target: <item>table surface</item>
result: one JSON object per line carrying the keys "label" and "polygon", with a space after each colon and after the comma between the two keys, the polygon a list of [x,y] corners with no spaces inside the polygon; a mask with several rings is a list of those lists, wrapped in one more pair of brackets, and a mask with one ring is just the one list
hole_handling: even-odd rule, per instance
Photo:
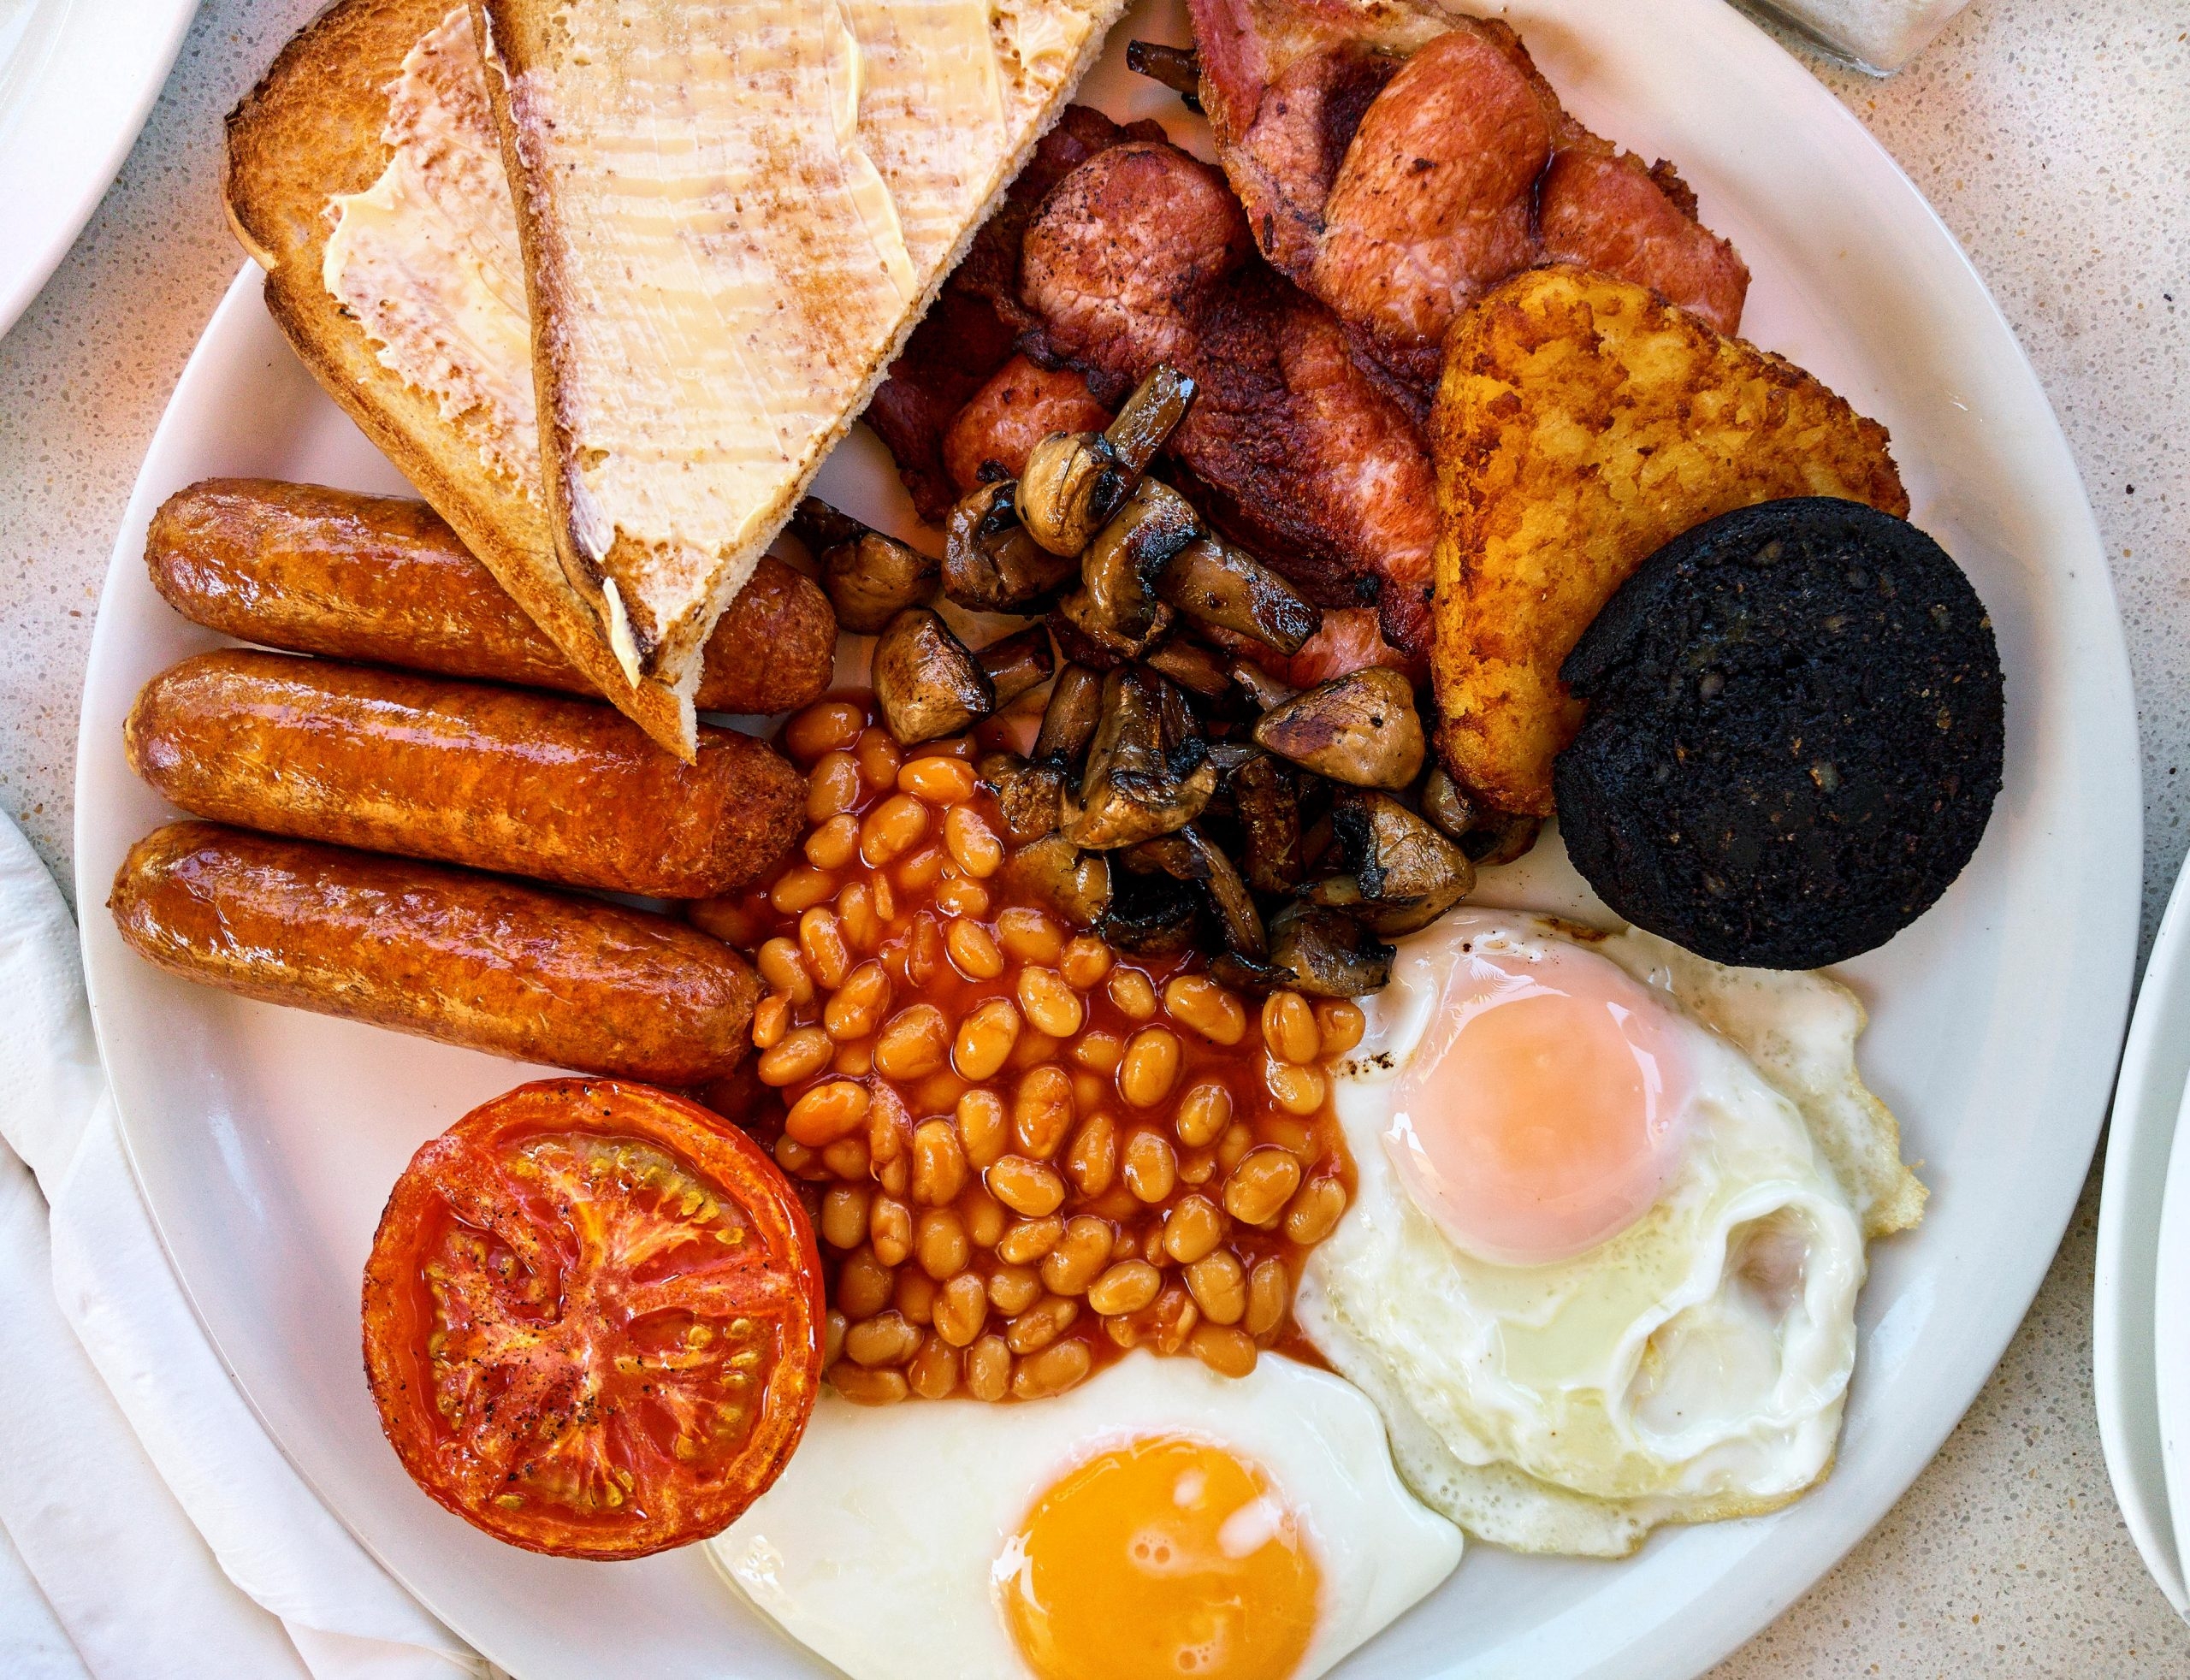
{"label": "table surface", "polygon": [[[2146,944],[2183,855],[2186,790],[2176,772],[2190,757],[2190,454],[2179,443],[2181,404],[2190,389],[2190,0],[1978,0],[1909,71],[1882,83],[1814,61],[1824,80],[1901,163],[1972,255],[2032,357],[2084,474],[2116,578],[2139,696],[2146,781]],[[318,0],[207,0],[142,138],[77,246],[0,349],[0,553],[15,556],[0,667],[0,802],[68,884],[78,700],[98,588],[139,462],[183,363],[240,261],[218,204],[221,118]],[[2089,1335],[2098,1179],[2094,1174],[2046,1282],[2001,1365],[1934,1463],[1886,1519],[1808,1596],[1714,1673],[1714,1680],[1801,1676],[2171,1676],[2190,1672],[2190,1635],[2146,1576],[2116,1511],[2104,1473],[2092,1402]]]}

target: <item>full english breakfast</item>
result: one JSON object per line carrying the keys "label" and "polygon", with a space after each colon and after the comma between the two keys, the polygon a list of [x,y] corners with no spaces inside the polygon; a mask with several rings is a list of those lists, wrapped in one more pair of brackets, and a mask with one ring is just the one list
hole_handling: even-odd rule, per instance
{"label": "full english breakfast", "polygon": [[[1068,100],[1120,10],[1107,0],[696,8],[662,0],[342,0],[293,39],[229,120],[228,209],[298,354],[424,499],[227,478],[181,489],[151,522],[147,571],[179,613],[227,639],[148,682],[125,731],[131,766],[183,813],[129,854],[109,905],[130,947],[182,979],[593,1076],[524,1085],[423,1144],[393,1192],[364,1276],[365,1364],[388,1439],[429,1495],[498,1538],[559,1556],[611,1559],[701,1541],[743,1598],[848,1674],[1316,1676],[1438,1585],[1471,1538],[1526,1552],[1622,1557],[1658,1527],[1777,1510],[1831,1471],[1870,1244],[1916,1226],[1927,1196],[1856,1063],[1862,1007],[1827,974],[1923,915],[1971,860],[2003,780],[2004,677],[1984,604],[1911,512],[1885,429],[1804,370],[1738,337],[1750,273],[1683,175],[1582,126],[1512,27],[1418,0],[1193,0],[1193,48],[1134,43],[1132,66],[1185,98],[1178,119],[1122,125]],[[821,460],[861,415],[891,454],[919,524],[810,494]],[[1477,886],[1557,836],[1605,925],[1485,906]]]}

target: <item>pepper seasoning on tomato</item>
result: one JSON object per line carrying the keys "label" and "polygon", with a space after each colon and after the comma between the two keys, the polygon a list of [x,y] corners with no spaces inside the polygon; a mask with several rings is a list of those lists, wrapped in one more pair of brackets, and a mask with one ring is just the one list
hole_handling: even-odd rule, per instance
{"label": "pepper seasoning on tomato", "polygon": [[364,1364],[386,1433],[407,1470],[429,1496],[497,1538],[536,1552],[590,1559],[631,1559],[717,1534],[772,1482],[802,1433],[820,1384],[826,1317],[816,1240],[799,1196],[766,1155],[734,1126],[688,1100],[641,1084],[569,1078],[528,1084],[480,1106],[419,1150],[390,1194],[364,1275]]}

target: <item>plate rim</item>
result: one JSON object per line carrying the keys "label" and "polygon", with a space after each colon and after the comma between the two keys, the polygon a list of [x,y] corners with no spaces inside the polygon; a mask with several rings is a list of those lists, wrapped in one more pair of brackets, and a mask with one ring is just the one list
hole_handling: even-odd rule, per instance
{"label": "plate rim", "polygon": [[[2128,1009],[2141,878],[2142,780],[2125,642],[2119,607],[2088,497],[2054,410],[2027,358],[1967,254],[1908,176],[1846,108],[1796,59],[1748,21],[1713,0],[1678,0],[1666,8],[1728,46],[1737,31],[1745,38],[1735,50],[1747,64],[1806,105],[1844,142],[1852,141],[1863,166],[1895,190],[1880,208],[1918,218],[1925,237],[1941,243],[2013,354],[2014,370],[2027,385],[2044,422],[2039,447],[2055,454],[2064,471],[2057,498],[2069,554],[2046,558],[2045,570],[2075,576],[2079,563],[2096,572],[2081,587],[2095,592],[2088,605],[2105,608],[2096,645],[2078,647],[2091,664],[2091,684],[2110,690],[2119,728],[2105,731],[2115,759],[2107,785],[2129,820],[2104,833],[2123,885],[2106,895],[2104,936],[2115,959],[2095,1015],[2113,1025],[2106,1068],[2110,1074]],[[2038,1257],[1998,1269],[2009,1281],[1995,1298],[2016,1303],[2015,1315],[1975,1340],[1959,1381],[1946,1386],[1948,1405],[1932,1415],[1932,1427],[1872,1444],[1870,1457],[1894,1466],[1871,1491],[1854,1499],[1828,1533],[1790,1535],[1768,1581],[1761,1575],[1738,1608],[1723,1601],[1683,1627],[1657,1629],[1671,1639],[1651,1674],[1698,1673],[1748,1640],[1817,1583],[1897,1502],[1955,1427],[1994,1369],[2049,1269],[2084,1179],[2080,1172],[2070,1183],[2051,1188],[2058,1216],[2048,1244]],[[123,570],[137,563],[131,540],[166,487],[155,488],[147,469],[161,457],[186,390],[199,369],[205,344],[231,309],[246,307],[257,271],[247,261],[192,355],[151,441],[117,537],[100,606]],[[2074,1154],[2087,1167],[2106,1109],[2106,1083],[2096,1080],[2086,1115],[2064,1117],[2064,1130],[2081,1129]],[[82,841],[89,807],[83,793],[88,715],[80,726],[76,853],[79,868],[87,853]],[[1631,1657],[1616,1657],[1571,1672],[1607,1677],[1634,1674]],[[461,1633],[463,1616],[441,1609],[439,1591],[417,1594]],[[108,1020],[93,981],[93,1013],[104,1057]],[[217,1350],[220,1345],[186,1281],[184,1292]],[[121,1128],[133,1167],[144,1185],[129,1126]],[[93,660],[86,667],[86,695],[99,662],[96,627]],[[155,1209],[153,1220],[174,1263],[167,1232]],[[97,968],[86,940],[87,978]],[[390,1566],[409,1590],[419,1589]]]}

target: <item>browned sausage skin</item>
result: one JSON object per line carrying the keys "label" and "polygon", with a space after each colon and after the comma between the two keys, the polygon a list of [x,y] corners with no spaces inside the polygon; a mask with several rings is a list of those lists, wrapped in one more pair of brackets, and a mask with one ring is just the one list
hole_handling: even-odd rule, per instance
{"label": "browned sausage skin", "polygon": [[666,917],[457,870],[190,821],[160,829],[132,849],[117,874],[108,905],[125,943],[162,969],[241,995],[574,1070],[684,1086],[724,1077],[743,1056],[759,984],[749,966],[722,944]]}
{"label": "browned sausage skin", "polygon": [[145,685],[124,725],[130,764],[166,798],[193,814],[263,831],[643,896],[676,898],[707,896],[753,879],[781,857],[800,827],[805,789],[802,776],[766,744],[734,731],[701,726],[696,760],[690,766],[657,748],[636,725],[596,701],[252,650],[225,649],[186,660]]}
{"label": "browned sausage skin", "polygon": [[832,684],[838,627],[834,610],[820,584],[774,556],[762,555],[751,578],[719,620],[705,649],[703,670],[694,701],[698,711],[719,713],[771,714],[798,709],[823,695]]}
{"label": "browned sausage skin", "polygon": [[[174,494],[158,509],[147,535],[146,564],[156,589],[182,616],[235,638],[297,651],[590,695],[593,689],[424,502],[266,479],[208,479]],[[701,711],[764,714],[796,708],[826,691],[833,669],[838,624],[826,596],[815,583],[774,557],[763,557],[749,583],[722,617],[709,642],[695,703]]]}

